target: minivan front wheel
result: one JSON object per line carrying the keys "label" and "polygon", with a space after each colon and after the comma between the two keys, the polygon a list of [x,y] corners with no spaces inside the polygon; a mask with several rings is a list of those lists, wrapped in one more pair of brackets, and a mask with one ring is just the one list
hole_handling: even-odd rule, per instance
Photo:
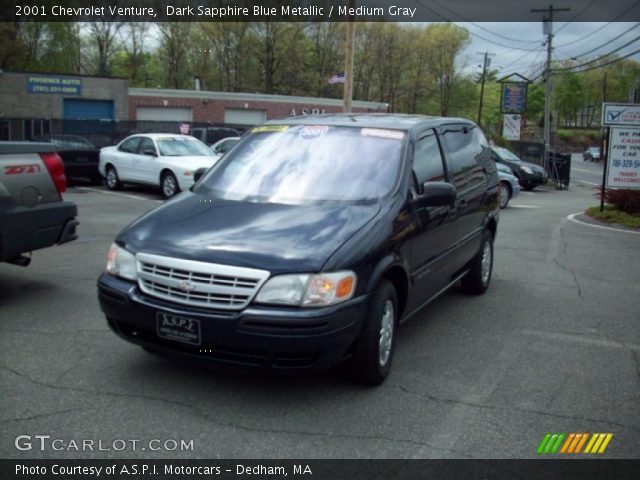
{"label": "minivan front wheel", "polygon": [[358,381],[368,385],[377,385],[383,382],[390,372],[395,346],[395,334],[398,321],[397,295],[393,286],[389,281],[383,280],[378,286],[372,296],[361,333],[356,343],[354,362],[355,372]]}
{"label": "minivan front wheel", "polygon": [[482,235],[482,240],[480,248],[478,252],[471,261],[469,265],[469,272],[462,278],[461,283],[463,291],[467,293],[479,295],[484,293],[488,289],[492,274],[493,260],[493,237],[490,231],[485,229]]}

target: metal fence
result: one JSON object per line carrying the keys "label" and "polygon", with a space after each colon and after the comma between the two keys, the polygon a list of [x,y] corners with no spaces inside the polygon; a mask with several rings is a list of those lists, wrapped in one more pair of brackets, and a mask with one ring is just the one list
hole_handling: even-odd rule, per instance
{"label": "metal fence", "polygon": [[241,125],[219,124],[203,122],[147,121],[129,120],[125,121],[113,120],[80,120],[29,118],[0,118],[0,140],[23,141],[54,141],[54,143],[72,143],[75,149],[88,148],[100,148],[117,144],[123,139],[132,134],[139,133],[184,133],[186,124],[189,134],[207,129],[224,127],[236,129],[240,134],[254,125]]}

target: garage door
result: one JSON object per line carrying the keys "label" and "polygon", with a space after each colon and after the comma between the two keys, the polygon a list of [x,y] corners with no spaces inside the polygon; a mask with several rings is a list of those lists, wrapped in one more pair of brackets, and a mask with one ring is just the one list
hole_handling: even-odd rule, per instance
{"label": "garage door", "polygon": [[247,125],[257,125],[266,121],[266,111],[260,110],[251,110],[229,109],[225,109],[224,120],[224,124]]}
{"label": "garage door", "polygon": [[95,100],[73,99],[64,99],[63,108],[63,113],[64,119],[71,120],[114,120],[114,102],[111,100]]}
{"label": "garage door", "polygon": [[193,118],[193,112],[191,108],[181,108],[159,107],[138,107],[136,115],[137,120],[146,121],[157,121],[188,122],[192,122]]}

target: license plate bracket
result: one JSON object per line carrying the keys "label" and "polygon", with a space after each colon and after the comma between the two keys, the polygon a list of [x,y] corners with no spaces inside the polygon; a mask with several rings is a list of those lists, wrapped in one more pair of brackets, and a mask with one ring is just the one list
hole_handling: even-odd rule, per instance
{"label": "license plate bracket", "polygon": [[156,317],[156,331],[159,338],[170,340],[197,346],[201,345],[201,329],[200,320],[178,316],[162,312],[157,312]]}

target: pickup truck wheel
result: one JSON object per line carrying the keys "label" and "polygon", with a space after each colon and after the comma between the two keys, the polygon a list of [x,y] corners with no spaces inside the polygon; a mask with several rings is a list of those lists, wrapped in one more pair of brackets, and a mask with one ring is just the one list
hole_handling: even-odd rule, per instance
{"label": "pickup truck wheel", "polygon": [[499,207],[502,209],[506,208],[508,204],[511,197],[511,189],[508,183],[503,181],[504,182],[500,182],[499,193]]}
{"label": "pickup truck wheel", "polygon": [[489,286],[491,278],[493,262],[493,237],[490,231],[484,230],[482,236],[481,248],[469,264],[470,268],[469,272],[462,278],[461,282],[462,290],[466,293],[479,295],[485,293]]}
{"label": "pickup truck wheel", "polygon": [[163,196],[167,199],[175,195],[180,192],[180,188],[177,180],[174,174],[170,172],[165,172],[161,178],[161,188]]}
{"label": "pickup truck wheel", "polygon": [[395,289],[389,281],[383,280],[376,289],[371,298],[368,310],[360,336],[356,343],[353,362],[354,372],[357,381],[364,384],[373,386],[381,384],[390,372],[395,346],[395,333],[397,325],[397,297]]}
{"label": "pickup truck wheel", "polygon": [[118,190],[122,188],[122,184],[119,179],[116,169],[112,166],[108,166],[106,174],[106,183],[107,187],[111,190]]}

